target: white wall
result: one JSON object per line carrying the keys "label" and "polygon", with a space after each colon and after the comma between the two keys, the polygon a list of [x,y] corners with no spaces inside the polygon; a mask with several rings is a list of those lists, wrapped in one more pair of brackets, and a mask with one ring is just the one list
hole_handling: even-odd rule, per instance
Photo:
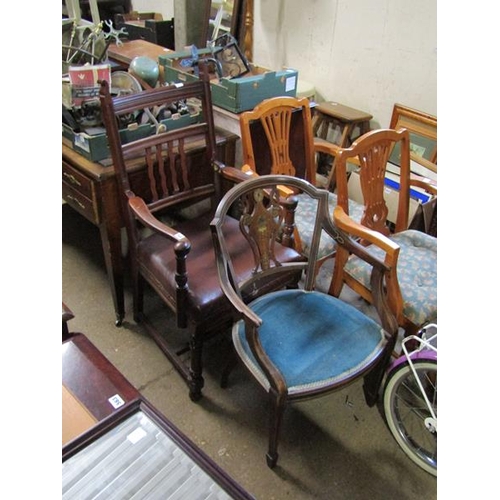
{"label": "white wall", "polygon": [[334,100],[372,114],[378,126],[388,126],[393,104],[397,102],[437,115],[437,8],[435,0],[314,0],[307,2],[296,0],[255,0],[254,37],[254,62],[266,67],[277,69],[283,66],[293,67],[299,71],[299,76],[315,86],[319,100]]}
{"label": "white wall", "polygon": [[[393,103],[398,102],[437,115],[437,0],[311,0],[307,2],[300,0],[254,0],[254,37],[253,62],[273,70],[291,66],[299,71],[299,77],[313,84],[319,100],[334,100],[370,113],[374,116],[374,126],[389,126]],[[134,10],[161,12],[165,20],[173,17],[173,0],[132,0]]]}
{"label": "white wall", "polygon": [[169,20],[174,17],[174,11],[173,0],[132,0],[132,7],[134,11],[141,12],[153,12],[162,14],[164,20]]}

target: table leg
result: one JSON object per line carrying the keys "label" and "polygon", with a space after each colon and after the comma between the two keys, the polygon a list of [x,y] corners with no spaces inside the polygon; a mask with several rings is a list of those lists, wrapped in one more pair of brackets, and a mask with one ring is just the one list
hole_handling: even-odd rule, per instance
{"label": "table leg", "polygon": [[123,218],[121,217],[121,213],[116,185],[113,179],[100,183],[100,221],[99,228],[106,269],[111,289],[116,318],[115,322],[116,326],[121,326],[125,314],[124,303],[124,269],[122,251],[121,230]]}
{"label": "table leg", "polygon": [[106,224],[101,224],[99,228],[100,232],[103,251],[108,279],[110,284],[112,297],[115,311],[116,318],[115,322],[116,326],[121,326],[124,317],[124,313],[123,266],[121,251],[121,236],[120,231],[106,226]]}
{"label": "table leg", "polygon": [[343,129],[341,138],[339,142],[339,146],[343,148],[346,148],[350,146],[351,142],[350,138],[351,138],[352,133],[353,129],[353,124],[352,124],[346,123],[348,124],[345,124]]}

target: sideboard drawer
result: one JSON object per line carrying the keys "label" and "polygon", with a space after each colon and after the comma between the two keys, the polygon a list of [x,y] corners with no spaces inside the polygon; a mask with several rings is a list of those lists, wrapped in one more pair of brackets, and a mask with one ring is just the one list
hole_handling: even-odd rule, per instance
{"label": "sideboard drawer", "polygon": [[62,198],[73,208],[94,224],[99,224],[98,212],[91,199],[83,195],[67,183],[63,181],[62,186]]}
{"label": "sideboard drawer", "polygon": [[62,180],[67,184],[75,189],[84,196],[90,199],[93,199],[92,181],[76,169],[72,167],[68,162],[62,161]]}
{"label": "sideboard drawer", "polygon": [[80,213],[94,224],[99,224],[99,213],[97,205],[95,201],[94,186],[91,180],[69,164],[63,160],[62,163],[62,194],[63,198],[69,205]]}

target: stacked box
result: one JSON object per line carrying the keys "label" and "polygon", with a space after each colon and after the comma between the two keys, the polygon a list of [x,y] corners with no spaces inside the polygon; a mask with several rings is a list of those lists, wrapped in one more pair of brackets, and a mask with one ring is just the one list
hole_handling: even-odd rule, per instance
{"label": "stacked box", "polygon": [[[234,113],[238,113],[252,109],[264,99],[280,96],[296,96],[298,76],[298,71],[293,69],[286,69],[279,71],[273,71],[260,67],[252,65],[251,72],[236,78],[219,78],[215,75],[211,81],[212,99],[213,104]],[[186,82],[193,81],[198,78],[190,68],[183,67],[180,62],[191,57],[191,52],[175,52],[159,56],[159,64],[164,68],[164,78],[166,82]],[[209,49],[201,49],[199,53],[201,58],[209,55]]]}

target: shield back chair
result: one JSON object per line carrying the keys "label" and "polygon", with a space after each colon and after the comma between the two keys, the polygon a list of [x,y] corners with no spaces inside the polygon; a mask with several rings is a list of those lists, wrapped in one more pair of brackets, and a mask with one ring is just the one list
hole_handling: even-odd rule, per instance
{"label": "shield back chair", "polygon": [[[314,138],[311,115],[310,102],[307,98],[296,98],[287,96],[267,99],[258,104],[255,108],[240,115],[240,123],[243,159],[243,171],[250,175],[278,174],[295,176],[306,180],[313,184],[327,187],[330,192],[329,200],[331,213],[338,202],[335,191],[336,178],[333,167],[328,178],[318,175],[316,162],[319,153],[335,157],[339,147],[325,140]],[[303,199],[299,201],[295,216],[295,248],[308,258],[312,237],[312,228],[314,224],[314,206],[308,196]],[[333,239],[324,234],[321,239],[316,272],[327,259],[334,257],[336,244]],[[363,209],[362,205],[350,199],[349,205],[351,217],[359,221]],[[292,194],[283,192],[284,196]]]}
{"label": "shield back chair", "polygon": [[[178,86],[163,86],[128,95],[113,96],[106,82],[102,82],[100,91],[101,109],[122,199],[122,210],[126,221],[133,292],[133,319],[143,325],[188,385],[190,398],[197,401],[201,396],[204,383],[202,372],[202,349],[204,341],[213,334],[222,332],[232,324],[231,308],[219,285],[209,224],[220,196],[222,181],[232,184],[247,178],[238,170],[215,160],[216,140],[213,118],[208,68],[200,62],[200,77],[197,81]],[[159,126],[156,134],[123,144],[118,129],[124,118],[179,102],[198,103],[200,122],[171,131]],[[180,348],[144,310],[144,290],[146,283],[174,313],[178,327],[186,330],[185,341]],[[235,266],[239,277],[251,274],[253,263],[251,253],[242,250]],[[277,244],[277,251],[284,260],[303,259],[301,255],[284,244]],[[236,224],[227,235],[235,246],[242,246],[244,240]],[[138,164],[146,166],[147,175],[133,176]],[[290,244],[290,230],[282,239]]]}
{"label": "shield back chair", "polygon": [[[359,238],[367,247],[369,251],[389,264],[391,269],[386,281],[388,300],[400,326],[407,335],[415,334],[419,328],[429,322],[437,322],[437,238],[417,230],[408,229],[410,188],[414,186],[424,189],[433,195],[437,195],[437,186],[428,179],[412,177],[410,173],[410,141],[408,129],[379,129],[370,132],[359,138],[348,148],[340,150],[336,158],[338,203],[344,209],[335,216],[335,223],[352,237]],[[345,247],[337,251],[329,293],[338,298],[345,283],[370,303],[375,303],[370,282],[370,268],[355,255],[351,255]],[[387,222],[388,209],[384,196],[384,181],[388,158],[396,144],[400,150],[400,183],[397,214],[394,229]],[[365,208],[362,220],[358,223],[347,216],[347,184],[344,180],[344,172],[347,162],[354,158],[360,165],[359,173]],[[398,250],[394,251],[393,243],[397,245]]]}
{"label": "shield back chair", "polygon": [[[284,411],[287,404],[330,393],[360,379],[364,379],[363,389],[368,405],[375,404],[384,369],[390,359],[397,334],[396,320],[389,307],[383,289],[384,276],[388,276],[390,269],[384,262],[368,253],[366,249],[334,226],[328,202],[329,193],[300,178],[280,175],[263,175],[239,184],[228,191],[220,203],[211,224],[221,287],[234,308],[236,319],[232,332],[234,346],[239,357],[250,373],[269,395],[271,401],[268,450],[266,455],[268,467],[273,468],[278,460],[278,440]],[[369,263],[373,268],[371,280],[376,311],[379,315],[379,322],[365,315],[353,306],[324,292],[315,290],[314,269],[322,231],[335,239],[339,247],[344,247]],[[311,197],[316,207],[310,258],[302,262],[281,262],[274,247],[283,212],[280,200],[283,188]],[[234,223],[229,214],[234,204],[244,207],[239,222],[239,227],[254,255],[255,268],[250,279],[240,280],[235,271],[239,250],[226,237],[226,226]],[[299,288],[273,291],[254,299],[248,293],[262,281],[291,271],[303,273]]]}

